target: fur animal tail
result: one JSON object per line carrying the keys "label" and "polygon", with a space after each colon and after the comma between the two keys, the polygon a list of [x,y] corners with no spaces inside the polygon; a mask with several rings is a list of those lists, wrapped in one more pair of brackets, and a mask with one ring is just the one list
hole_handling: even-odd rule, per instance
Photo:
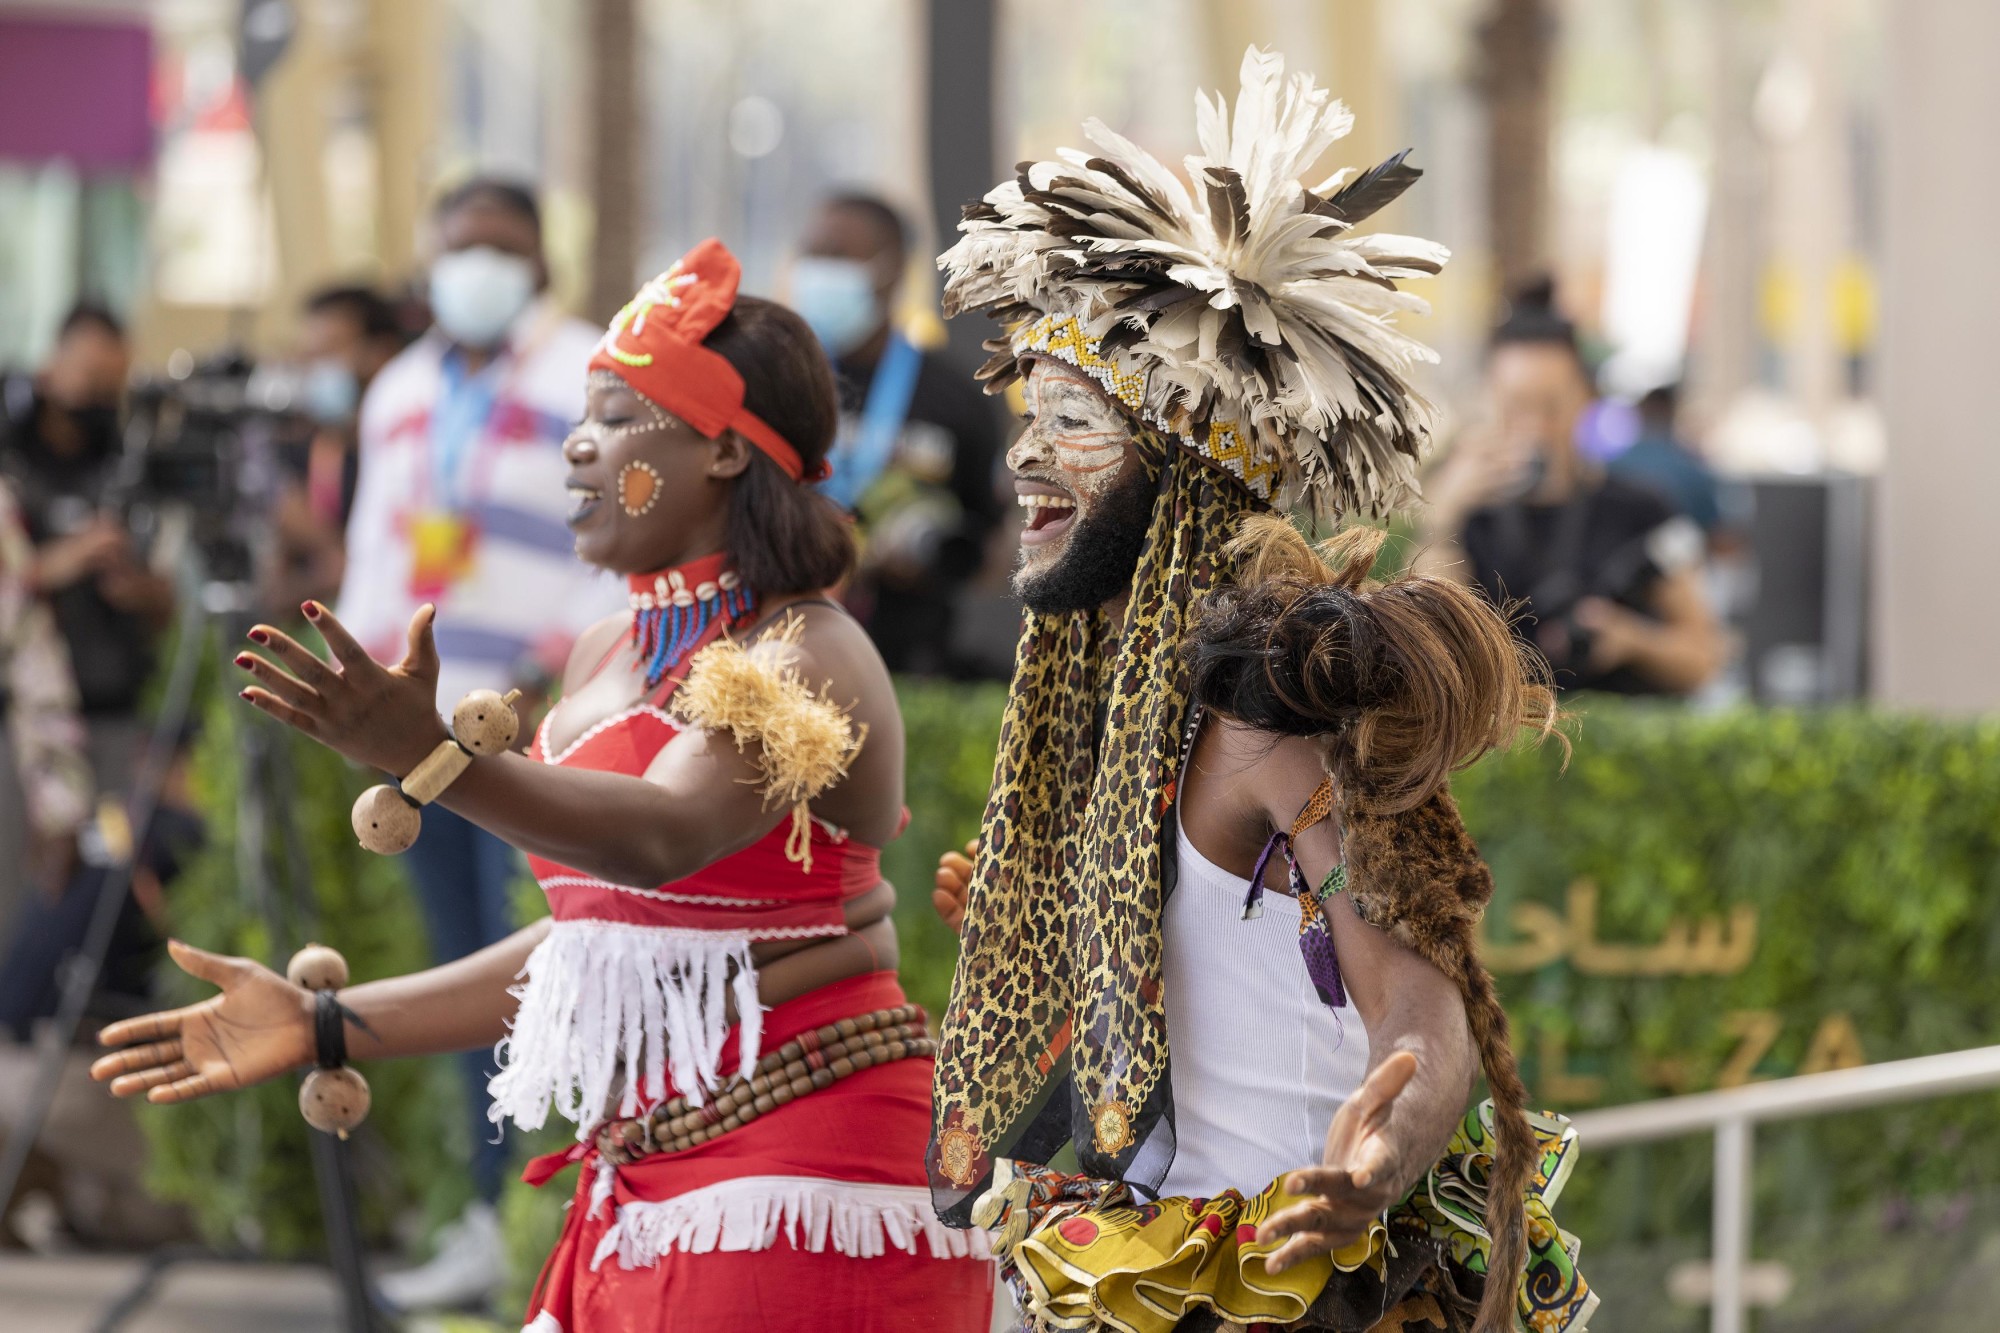
{"label": "fur animal tail", "polygon": [[1468,1020],[1488,1083],[1494,1110],[1496,1157],[1487,1184],[1486,1226],[1492,1239],[1486,1284],[1476,1327],[1478,1333],[1512,1333],[1516,1326],[1517,1291],[1526,1262],[1526,1216],[1524,1199],[1535,1166],[1535,1141],[1527,1113],[1527,1096],[1510,1043],[1508,1019],[1498,999],[1490,972],[1474,957],[1466,971],[1464,989]]}

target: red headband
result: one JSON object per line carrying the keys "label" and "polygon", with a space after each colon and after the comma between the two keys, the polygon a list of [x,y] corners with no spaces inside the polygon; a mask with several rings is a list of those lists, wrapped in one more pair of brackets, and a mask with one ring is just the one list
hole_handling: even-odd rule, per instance
{"label": "red headband", "polygon": [[[794,482],[808,479],[798,450],[760,418],[743,407],[744,381],[730,361],[703,344],[703,340],[734,309],[740,277],[739,261],[713,237],[700,243],[662,274],[647,283],[613,319],[590,362],[590,369],[612,371],[638,392],[711,440],[731,428],[773,460]],[[831,473],[823,460],[810,479],[817,482]]]}

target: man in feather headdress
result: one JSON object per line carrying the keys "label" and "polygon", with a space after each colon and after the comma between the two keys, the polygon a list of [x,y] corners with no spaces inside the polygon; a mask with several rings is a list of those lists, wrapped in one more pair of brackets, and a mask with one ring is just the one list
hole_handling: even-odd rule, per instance
{"label": "man in feather headdress", "polygon": [[[1571,1140],[1554,1118],[1529,1126],[1490,981],[1470,956],[1469,927],[1491,886],[1443,791],[1443,775],[1549,705],[1493,612],[1431,580],[1366,585],[1367,547],[1326,568],[1273,513],[1307,502],[1320,517],[1383,513],[1415,499],[1414,468],[1433,414],[1407,377],[1432,354],[1391,322],[1423,304],[1395,283],[1439,271],[1446,251],[1428,241],[1351,230],[1417,179],[1402,157],[1307,188],[1296,181],[1352,123],[1327,93],[1253,47],[1232,121],[1219,99],[1197,98],[1201,153],[1187,160],[1191,186],[1097,121],[1085,128],[1098,150],[1027,165],[967,210],[960,242],[944,255],[946,314],[983,310],[1007,329],[982,375],[992,389],[1023,380],[1029,425],[1007,456],[1028,521],[1015,585],[1029,608],[976,858],[940,870],[940,907],[964,934],[934,1085],[933,1192],[946,1221],[995,1228],[1015,1295],[1035,1327],[1165,1329],[1258,1323],[1336,1329],[1467,1327],[1484,1290],[1480,1327],[1580,1331],[1593,1303],[1546,1208],[1566,1174]],[[1482,1061],[1501,1105],[1460,1115]],[[1071,1143],[1082,1173],[1066,1176],[1044,1165]],[[1346,861],[1357,872],[1353,910],[1337,906]]]}

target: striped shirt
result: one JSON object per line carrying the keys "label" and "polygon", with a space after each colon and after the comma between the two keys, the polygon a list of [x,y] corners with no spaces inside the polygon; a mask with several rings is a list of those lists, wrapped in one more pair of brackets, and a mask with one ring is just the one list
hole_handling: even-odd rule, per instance
{"label": "striped shirt", "polygon": [[[564,519],[567,508],[562,440],[583,411],[586,368],[599,334],[540,302],[515,323],[503,352],[478,374],[468,374],[448,341],[434,329],[392,361],[371,384],[360,415],[360,480],[347,532],[348,560],[336,614],[373,657],[393,664],[405,655],[409,620],[425,601],[436,601],[440,708],[450,709],[467,690],[509,686],[525,658],[558,676],[576,636],[592,623],[624,609],[623,583],[577,561]],[[451,557],[440,562],[435,554],[439,527],[461,533]]]}

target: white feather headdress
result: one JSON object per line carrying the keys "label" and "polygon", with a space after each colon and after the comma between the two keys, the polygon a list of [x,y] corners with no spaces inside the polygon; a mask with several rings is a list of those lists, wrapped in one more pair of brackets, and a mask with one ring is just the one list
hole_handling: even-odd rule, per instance
{"label": "white feather headdress", "polygon": [[1439,273],[1449,251],[1416,237],[1353,234],[1352,227],[1399,196],[1421,174],[1398,154],[1356,178],[1349,168],[1308,189],[1296,179],[1353,126],[1351,113],[1303,73],[1285,77],[1283,58],[1252,46],[1243,59],[1233,122],[1219,97],[1195,96],[1200,154],[1185,159],[1191,188],[1156,159],[1093,118],[1083,128],[1098,151],[1059,150],[1060,161],[1027,163],[965,212],[961,239],[938,260],[946,273],[945,314],[984,310],[1009,328],[981,375],[995,392],[1016,377],[1026,356],[1053,355],[1089,373],[1131,411],[1239,477],[1259,497],[1284,506],[1306,498],[1320,514],[1387,513],[1416,499],[1415,465],[1434,422],[1434,408],[1410,384],[1411,369],[1436,353],[1394,326],[1397,313],[1428,309],[1396,281]]}

